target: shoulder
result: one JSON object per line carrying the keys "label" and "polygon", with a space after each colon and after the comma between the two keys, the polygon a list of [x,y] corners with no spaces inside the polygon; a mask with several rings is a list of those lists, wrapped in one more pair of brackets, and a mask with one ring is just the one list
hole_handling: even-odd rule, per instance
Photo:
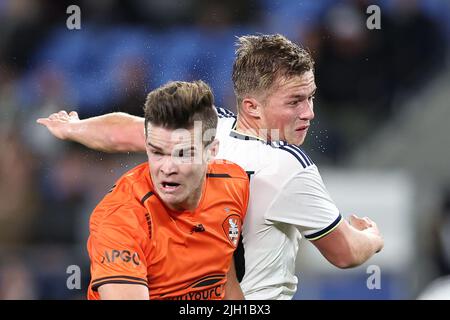
{"label": "shoulder", "polygon": [[145,162],[133,168],[124,174],[118,179],[117,183],[120,184],[129,185],[133,185],[136,183],[141,183],[145,181],[149,173],[149,166],[147,162]]}
{"label": "shoulder", "polygon": [[285,184],[296,177],[308,174],[315,176],[319,176],[318,169],[312,160],[303,149],[297,146],[281,142],[273,142],[268,144],[261,142],[258,146],[258,148],[253,150],[258,155],[254,156],[255,161],[261,162],[255,164],[255,173],[252,177],[253,184],[262,179],[262,184],[258,183],[258,187],[266,188],[268,185],[275,186],[281,186]]}
{"label": "shoulder", "polygon": [[216,201],[220,199],[220,201],[228,201],[239,206],[239,210],[241,217],[245,216],[247,205],[248,207],[250,182],[249,177],[246,171],[238,165],[230,161],[224,160],[217,160],[217,161],[210,163],[208,167],[207,180],[207,187],[209,191],[210,197],[214,197]]}
{"label": "shoulder", "polygon": [[127,172],[119,178],[108,194],[107,197],[110,195],[111,198],[116,198],[120,199],[125,202],[126,201],[138,200],[138,201],[150,191],[152,191],[152,187],[150,181],[149,171],[149,167],[148,163],[142,163]]}
{"label": "shoulder", "polygon": [[116,183],[95,208],[91,216],[90,222],[91,226],[110,225],[132,225],[141,220],[145,213],[145,208],[142,203],[145,198],[151,191],[148,181],[148,164],[144,163],[132,169],[119,178]]}
{"label": "shoulder", "polygon": [[219,134],[221,133],[225,133],[230,130],[236,120],[236,115],[232,112],[230,110],[215,106],[216,111],[218,116],[218,126],[217,130]]}
{"label": "shoulder", "polygon": [[219,118],[236,118],[236,115],[231,111],[230,110],[215,106],[215,108]]}
{"label": "shoulder", "polygon": [[227,160],[219,159],[209,164],[208,169],[207,178],[218,178],[236,180],[248,180],[248,176],[245,170],[241,167],[233,162]]}
{"label": "shoulder", "polygon": [[285,163],[290,163],[294,167],[301,169],[306,169],[310,167],[315,167],[314,163],[307,153],[301,147],[283,142],[273,142],[270,146],[274,151],[280,158],[280,162]]}

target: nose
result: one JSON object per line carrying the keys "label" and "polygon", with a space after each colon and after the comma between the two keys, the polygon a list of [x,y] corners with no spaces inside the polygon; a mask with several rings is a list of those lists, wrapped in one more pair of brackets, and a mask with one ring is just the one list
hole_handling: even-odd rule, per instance
{"label": "nose", "polygon": [[177,166],[175,162],[173,160],[171,156],[166,156],[162,161],[162,163],[160,167],[160,170],[163,174],[168,176],[176,173],[177,171]]}
{"label": "nose", "polygon": [[313,104],[313,100],[306,100],[304,107],[301,110],[300,117],[302,120],[306,120],[310,121],[310,120],[314,119],[315,113],[314,115]]}

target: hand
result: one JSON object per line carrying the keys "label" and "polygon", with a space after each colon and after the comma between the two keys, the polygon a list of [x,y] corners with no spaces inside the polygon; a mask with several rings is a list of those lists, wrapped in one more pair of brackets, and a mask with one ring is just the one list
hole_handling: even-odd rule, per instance
{"label": "hand", "polygon": [[349,223],[355,228],[361,231],[362,231],[373,234],[376,241],[376,248],[377,246],[376,253],[378,253],[382,249],[384,245],[384,241],[376,223],[367,217],[360,218],[357,216],[353,214],[354,215],[351,215],[349,219]]}
{"label": "hand", "polygon": [[72,128],[71,126],[75,123],[79,122],[80,120],[78,116],[77,112],[73,111],[68,114],[66,111],[63,110],[56,113],[51,114],[48,118],[39,118],[36,122],[47,127],[48,130],[56,137],[60,139],[64,140],[68,139]]}
{"label": "hand", "polygon": [[361,231],[369,228],[376,224],[371,220],[367,217],[360,218],[356,215],[354,214],[350,216],[349,221],[352,226],[357,229]]}

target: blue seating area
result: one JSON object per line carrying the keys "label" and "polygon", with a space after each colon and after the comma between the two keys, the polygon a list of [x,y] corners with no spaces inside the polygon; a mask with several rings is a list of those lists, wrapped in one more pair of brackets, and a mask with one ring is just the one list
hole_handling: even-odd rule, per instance
{"label": "blue seating area", "polygon": [[[240,26],[231,25],[224,29],[207,29],[195,26],[187,26],[173,27],[167,30],[154,30],[148,27],[136,25],[99,26],[87,23],[83,24],[83,32],[70,31],[65,28],[56,29],[32,59],[32,67],[23,79],[24,84],[33,83],[37,73],[47,64],[51,64],[52,68],[59,72],[69,85],[65,93],[83,114],[90,115],[114,109],[113,103],[121,93],[120,87],[124,85],[119,78],[125,62],[133,61],[145,74],[145,83],[141,84],[146,92],[170,80],[184,80],[203,79],[211,85],[214,91],[217,104],[222,105],[230,102],[233,95],[231,80],[231,70],[234,53],[235,36],[255,32],[279,32],[293,39],[303,40],[304,31],[317,24],[325,12],[335,1],[330,0],[316,1],[278,1],[260,0],[264,13],[262,27]],[[420,5],[431,15],[441,21],[450,29],[448,14],[442,7],[442,3],[438,1],[423,1]],[[384,0],[378,2],[384,10],[392,11],[393,1]],[[24,90],[24,96],[32,95],[35,90]],[[34,101],[32,97],[25,97],[25,101]]]}

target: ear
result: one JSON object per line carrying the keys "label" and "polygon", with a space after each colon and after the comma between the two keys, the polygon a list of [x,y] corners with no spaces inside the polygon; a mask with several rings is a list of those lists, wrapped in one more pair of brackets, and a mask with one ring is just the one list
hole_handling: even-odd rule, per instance
{"label": "ear", "polygon": [[251,117],[258,118],[262,117],[261,116],[261,110],[262,106],[256,98],[250,97],[246,97],[248,98],[244,98],[241,104],[241,108],[244,113]]}
{"label": "ear", "polygon": [[207,146],[206,155],[206,161],[209,162],[213,160],[217,155],[219,151],[219,140],[215,139]]}

